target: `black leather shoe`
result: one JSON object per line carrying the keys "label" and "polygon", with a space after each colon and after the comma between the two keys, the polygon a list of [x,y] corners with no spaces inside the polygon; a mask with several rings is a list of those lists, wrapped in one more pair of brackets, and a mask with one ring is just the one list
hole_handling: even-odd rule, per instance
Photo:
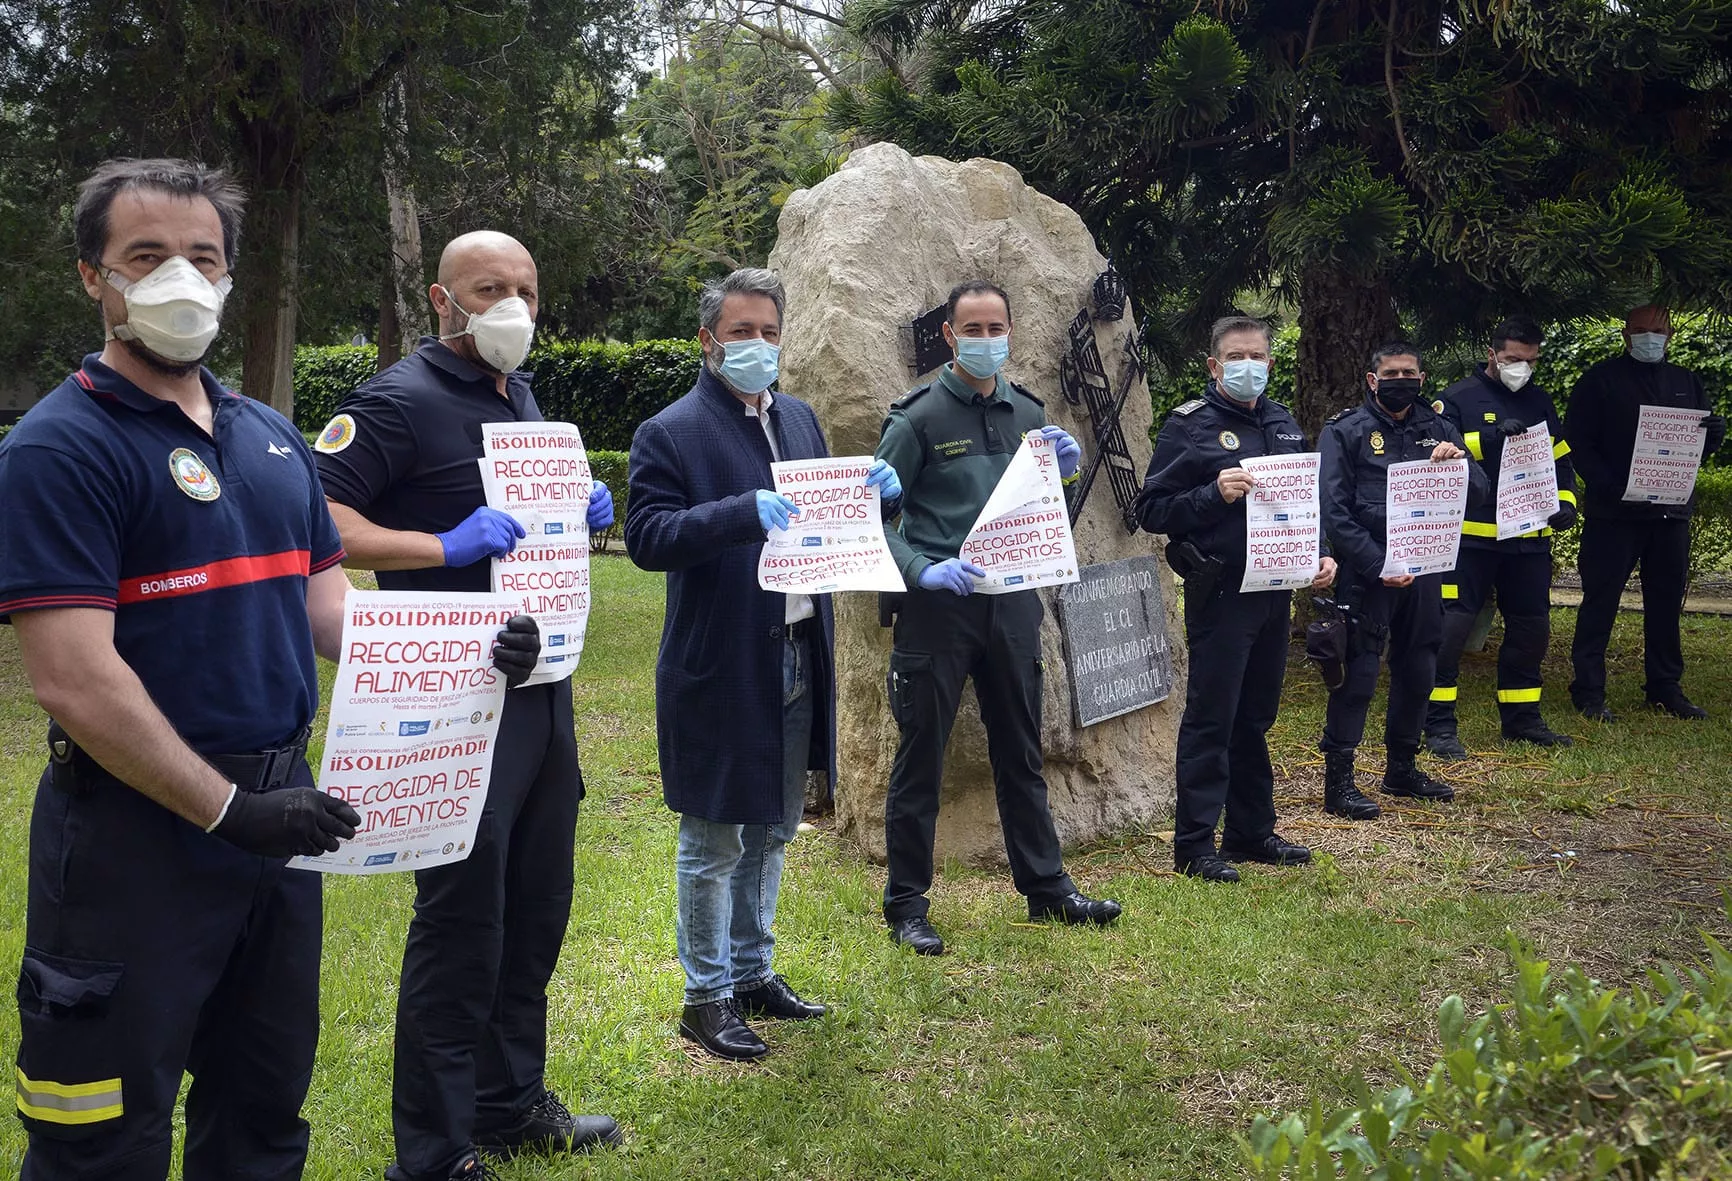
{"label": "black leather shoe", "polygon": [[[501,1174],[491,1168],[485,1157],[478,1152],[468,1152],[446,1175],[446,1181],[502,1181]],[[394,1163],[386,1168],[384,1175],[385,1181],[414,1181],[410,1174]]]}
{"label": "black leather shoe", "polygon": [[895,921],[889,923],[891,939],[897,944],[909,947],[917,954],[932,956],[943,955],[945,948],[944,942],[925,916],[917,916]]}
{"label": "black leather shoe", "polygon": [[1178,872],[1185,876],[1196,877],[1208,882],[1223,883],[1236,883],[1241,880],[1239,872],[1214,853],[1205,853],[1177,865]]}
{"label": "black leather shoe", "polygon": [[816,1019],[828,1011],[823,1004],[806,1001],[797,995],[780,975],[774,975],[760,985],[746,990],[735,989],[735,1001],[742,1014],[747,1017],[762,1017],[795,1020]]}
{"label": "black leather shoe", "polygon": [[1618,721],[1618,716],[1602,701],[1576,705],[1578,712],[1588,720],[1605,724],[1610,724]]}
{"label": "black leather shoe", "polygon": [[623,1138],[620,1128],[613,1119],[604,1115],[573,1115],[552,1091],[547,1091],[515,1125],[494,1131],[477,1131],[476,1142],[482,1153],[498,1157],[508,1158],[523,1152],[557,1153],[586,1152],[598,1147],[619,1146]]}
{"label": "black leather shoe", "polygon": [[725,1059],[744,1061],[756,1059],[768,1053],[768,1047],[744,1021],[732,998],[701,1004],[689,1004],[684,1007],[679,1028],[681,1036],[695,1042],[711,1054]]}
{"label": "black leather shoe", "polygon": [[1438,802],[1451,802],[1455,795],[1454,789],[1447,784],[1433,779],[1418,769],[1411,759],[1403,760],[1390,757],[1381,790],[1385,793],[1394,796]]}
{"label": "black leather shoe", "polygon": [[1454,731],[1428,733],[1425,740],[1426,748],[1432,755],[1447,761],[1459,761],[1468,758],[1468,752]]}
{"label": "black leather shoe", "polygon": [[1029,912],[1031,921],[1059,921],[1071,925],[1095,924],[1104,926],[1110,924],[1120,916],[1122,909],[1118,902],[1110,899],[1092,899],[1079,892],[1073,892],[1056,902],[1043,904],[1030,903]]}
{"label": "black leather shoe", "polygon": [[1676,718],[1691,720],[1704,720],[1709,716],[1707,711],[1691,702],[1681,693],[1664,698],[1648,700],[1650,707]]}
{"label": "black leather shoe", "polygon": [[1255,846],[1243,847],[1230,845],[1223,841],[1220,852],[1221,859],[1228,862],[1241,862],[1250,861],[1279,866],[1308,864],[1312,858],[1310,849],[1287,841],[1274,833]]}
{"label": "black leather shoe", "polygon": [[1573,738],[1554,732],[1541,720],[1536,719],[1513,727],[1504,728],[1503,733],[1504,740],[1524,742],[1543,747],[1551,747],[1564,748],[1573,746]]}

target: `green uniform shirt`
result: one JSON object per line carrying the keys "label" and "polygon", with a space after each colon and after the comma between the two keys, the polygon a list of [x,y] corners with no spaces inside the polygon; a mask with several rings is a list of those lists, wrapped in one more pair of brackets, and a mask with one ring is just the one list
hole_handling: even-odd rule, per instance
{"label": "green uniform shirt", "polygon": [[876,455],[895,468],[903,491],[899,528],[886,534],[888,543],[908,587],[916,587],[920,573],[936,562],[957,557],[961,545],[1027,432],[1046,425],[1044,403],[999,375],[992,396],[982,397],[946,364],[935,381],[893,404],[884,425]]}

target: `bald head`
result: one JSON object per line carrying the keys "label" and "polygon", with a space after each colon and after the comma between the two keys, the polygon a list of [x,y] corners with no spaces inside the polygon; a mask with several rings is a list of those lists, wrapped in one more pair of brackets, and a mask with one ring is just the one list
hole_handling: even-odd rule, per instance
{"label": "bald head", "polygon": [[477,268],[502,265],[525,266],[532,274],[535,268],[533,260],[526,248],[512,236],[497,231],[481,230],[463,234],[451,240],[441,254],[438,270],[438,283],[449,288]]}

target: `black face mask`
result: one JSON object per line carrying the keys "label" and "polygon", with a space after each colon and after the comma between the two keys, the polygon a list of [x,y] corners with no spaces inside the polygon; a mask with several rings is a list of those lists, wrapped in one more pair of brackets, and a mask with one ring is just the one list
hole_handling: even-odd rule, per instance
{"label": "black face mask", "polygon": [[1380,378],[1374,394],[1383,407],[1393,414],[1402,413],[1414,405],[1420,396],[1422,381],[1417,378]]}

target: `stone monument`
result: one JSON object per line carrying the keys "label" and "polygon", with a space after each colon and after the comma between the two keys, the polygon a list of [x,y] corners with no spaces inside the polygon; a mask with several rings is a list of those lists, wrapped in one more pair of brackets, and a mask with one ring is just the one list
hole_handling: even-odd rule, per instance
{"label": "stone monument", "polygon": [[[913,157],[891,143],[857,149],[840,170],[811,189],[794,192],[779,217],[779,241],[769,260],[787,288],[781,387],[813,404],[835,455],[871,454],[890,403],[934,374],[914,374],[905,329],[966,278],[985,277],[1007,290],[1013,312],[1012,355],[1005,373],[1045,402],[1049,418],[1079,438],[1087,465],[1098,449],[1088,411],[1061,394],[1060,366],[1071,347],[1070,330],[1107,265],[1077,213],[1027,186],[1015,170],[999,161]],[[1076,544],[1082,565],[1154,555],[1160,577],[1174,687],[1165,701],[1081,727],[1073,704],[1054,592],[1045,590],[1043,747],[1053,815],[1067,845],[1171,822],[1173,753],[1184,694],[1185,650],[1170,577],[1153,536],[1130,532],[1103,469],[1075,525]],[[842,594],[835,597],[839,733],[838,824],[874,861],[884,859],[883,806],[899,733],[888,710],[886,679],[892,632],[879,626],[877,595]],[[973,693],[965,692],[946,765],[936,853],[978,865],[1005,861],[984,734]],[[1129,317],[1092,323],[1113,393],[1125,393],[1121,425],[1138,483],[1148,459],[1151,409],[1144,381],[1124,349],[1136,328]]]}

